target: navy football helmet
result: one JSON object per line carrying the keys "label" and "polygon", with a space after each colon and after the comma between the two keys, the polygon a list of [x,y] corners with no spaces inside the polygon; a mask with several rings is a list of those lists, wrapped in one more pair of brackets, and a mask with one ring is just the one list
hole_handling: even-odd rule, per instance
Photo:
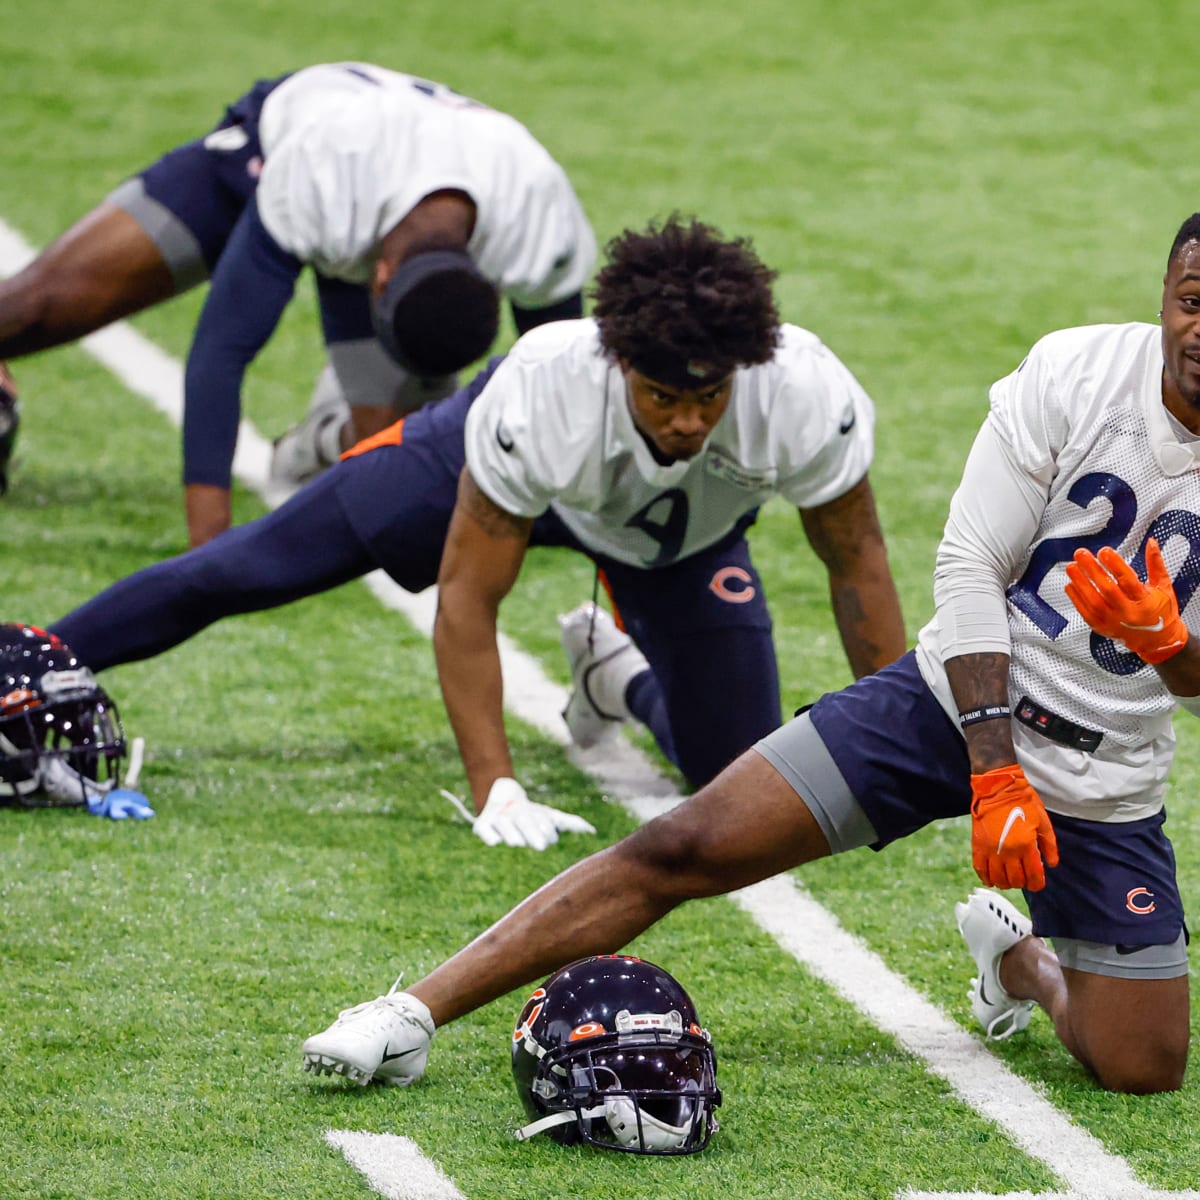
{"label": "navy football helmet", "polygon": [[722,1102],[716,1082],[715,1056],[709,1035],[699,1024],[694,1005],[681,985],[663,968],[631,956],[605,955],[578,960],[551,975],[524,1003],[513,1034],[512,1065],[518,1092],[531,1121],[515,1135],[522,1140],[544,1131],[561,1144],[584,1142],[602,1148],[658,1155],[688,1154],[702,1150],[718,1127],[713,1110]]}
{"label": "navy football helmet", "polygon": [[33,626],[0,623],[0,803],[16,803],[27,807],[80,806],[117,785],[126,746],[118,710],[90,671],[59,638]]}

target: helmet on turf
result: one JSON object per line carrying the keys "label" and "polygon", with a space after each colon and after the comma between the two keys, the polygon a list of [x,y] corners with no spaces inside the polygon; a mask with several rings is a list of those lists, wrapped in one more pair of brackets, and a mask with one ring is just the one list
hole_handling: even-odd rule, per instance
{"label": "helmet on turf", "polygon": [[681,985],[664,969],[631,956],[605,955],[578,960],[551,975],[524,1003],[513,1034],[512,1063],[518,1093],[532,1122],[516,1133],[523,1140],[545,1130],[559,1144],[585,1142],[604,1148],[648,1154],[685,1154],[702,1150],[718,1127],[713,1110],[721,1101],[710,1035],[700,1027],[694,1005]]}
{"label": "helmet on turf", "polygon": [[125,746],[118,710],[89,670],[58,637],[35,627],[18,624],[0,624],[0,803],[16,803],[30,807],[79,805],[117,785]]}

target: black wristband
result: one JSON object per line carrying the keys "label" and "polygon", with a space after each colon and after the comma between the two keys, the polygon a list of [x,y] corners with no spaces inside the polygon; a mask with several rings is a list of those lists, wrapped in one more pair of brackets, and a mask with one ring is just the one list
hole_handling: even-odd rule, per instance
{"label": "black wristband", "polygon": [[987,705],[968,711],[959,713],[960,728],[965,728],[970,725],[984,721],[1002,718],[1007,718],[1011,716],[1011,709],[1006,705]]}

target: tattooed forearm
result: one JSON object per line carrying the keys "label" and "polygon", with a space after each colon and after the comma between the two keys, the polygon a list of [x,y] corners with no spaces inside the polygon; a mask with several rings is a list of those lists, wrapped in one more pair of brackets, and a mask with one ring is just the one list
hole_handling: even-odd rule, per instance
{"label": "tattooed forearm", "polygon": [[[945,665],[949,682],[960,712],[971,711],[989,706],[1006,706],[1008,702],[1008,678],[1009,656],[1001,653],[978,653],[958,656],[947,660]],[[969,725],[964,731],[973,774],[1016,762],[1009,717],[999,717]]]}
{"label": "tattooed forearm", "polygon": [[865,477],[844,495],[815,509],[801,510],[801,519],[810,543],[829,573],[832,606],[841,639],[855,678],[875,672],[903,654],[906,647],[904,624],[869,481]]}

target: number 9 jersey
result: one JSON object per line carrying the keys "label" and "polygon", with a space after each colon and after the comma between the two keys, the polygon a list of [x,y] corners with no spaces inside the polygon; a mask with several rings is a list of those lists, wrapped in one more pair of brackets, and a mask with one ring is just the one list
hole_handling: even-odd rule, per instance
{"label": "number 9 jersey", "polygon": [[777,494],[800,508],[816,507],[842,495],[866,475],[873,453],[874,408],[854,376],[814,334],[793,325],[781,326],[780,345],[769,363],[736,370],[730,403],[696,456],[664,465],[656,461],[631,416],[623,373],[604,353],[593,319],[549,323],[523,336],[498,369],[468,413],[465,433],[466,461],[474,480],[493,502],[517,516],[536,517],[551,509],[588,550],[639,568],[663,567],[717,543],[746,515]]}

